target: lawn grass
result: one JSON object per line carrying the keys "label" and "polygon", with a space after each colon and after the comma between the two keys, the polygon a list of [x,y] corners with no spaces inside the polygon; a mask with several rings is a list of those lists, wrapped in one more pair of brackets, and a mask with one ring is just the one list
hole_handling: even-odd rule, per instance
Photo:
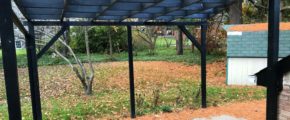
{"label": "lawn grass", "polygon": [[[46,99],[42,100],[42,107],[44,120],[53,120],[51,119],[58,120],[82,119],[95,118],[101,118],[108,117],[112,119],[118,119],[129,116],[129,91],[116,88],[114,89],[103,89],[94,93],[93,95],[88,97],[82,96],[68,96],[64,98],[54,98]],[[160,91],[157,95],[153,95],[153,90],[147,90],[149,89],[138,91],[136,95],[137,116],[162,112],[170,112],[186,108],[195,109],[200,109],[200,95],[197,95],[199,90],[198,84],[186,80],[176,83],[177,87],[170,87],[164,90],[160,90]],[[254,100],[259,100],[265,98],[265,90],[251,87],[245,87],[241,88],[231,87],[209,86],[208,89],[208,101],[207,99],[208,106],[218,106],[226,103],[233,102],[245,101]],[[28,120],[32,119],[31,113],[30,100],[22,100],[22,105],[23,119]],[[0,104],[0,119],[7,119],[7,104]],[[158,99],[158,103],[156,104],[152,101]]]}
{"label": "lawn grass", "polygon": [[[112,62],[110,63],[100,63],[103,65],[97,65],[93,88],[93,95],[89,96],[84,95],[79,81],[75,76],[70,68],[62,65],[54,66],[43,66],[39,67],[40,86],[43,118],[46,120],[65,120],[76,119],[80,120],[87,119],[97,119],[101,118],[120,119],[130,116],[128,74],[128,67],[126,62]],[[138,116],[163,112],[168,112],[177,111],[188,108],[193,109],[200,109],[200,84],[199,79],[191,76],[196,76],[193,74],[184,74],[174,69],[175,73],[168,71],[172,74],[180,73],[180,77],[173,77],[177,75],[169,75],[158,67],[152,67],[153,69],[145,67],[141,68],[136,66],[141,64],[145,64],[145,62],[137,62],[135,69],[135,79],[136,111]],[[207,100],[208,106],[219,106],[228,103],[246,101],[265,99],[265,89],[254,87],[237,87],[233,86],[217,85],[214,83],[208,83],[207,92]],[[28,74],[26,68],[19,68],[19,81],[23,119],[28,120],[32,119]],[[0,119],[8,119],[7,106],[5,96],[4,80],[1,77],[0,88]],[[181,69],[189,65],[180,64]],[[150,75],[151,77],[140,76],[142,75]],[[160,66],[165,69],[171,69],[171,67],[167,68]],[[210,81],[215,78],[209,78],[208,81]],[[213,74],[210,70],[208,74]]]}
{"label": "lawn grass", "polygon": [[[16,52],[17,56],[26,55],[26,49],[16,49]],[[2,49],[0,49],[0,53],[2,53]],[[2,54],[0,54],[0,58],[2,58]]]}
{"label": "lawn grass", "polygon": [[[127,78],[128,66],[115,66],[107,68],[97,68],[93,95],[89,96],[83,95],[82,88],[69,67],[59,66],[58,65],[67,63],[60,58],[53,58],[47,54],[38,60],[40,79],[40,86],[42,101],[42,107],[43,119],[46,120],[95,119],[100,118],[121,119],[125,117],[129,117],[130,113],[128,84],[118,86],[113,84],[120,84],[124,81],[123,75]],[[187,79],[177,78],[171,78],[163,74],[164,79],[169,80],[165,82],[159,82],[150,78],[144,79],[137,76],[135,80],[136,90],[136,103],[137,115],[141,115],[152,114],[162,112],[170,112],[187,108],[196,109],[200,108],[200,86],[199,81],[191,77]],[[265,89],[253,87],[232,87],[213,85],[208,85],[207,90],[207,102],[209,106],[217,106],[225,104],[225,103],[265,99]],[[162,61],[179,62],[192,65],[200,63],[200,54],[196,49],[193,53],[189,47],[185,47],[184,51],[184,55],[176,55],[176,50],[174,46],[174,40],[172,47],[166,48],[164,40],[163,42],[161,37],[157,43],[156,50],[154,55],[148,54],[148,51],[135,51],[134,61]],[[22,119],[27,120],[32,120],[32,115],[27,68],[18,68],[22,111]],[[8,116],[4,83],[3,76],[0,76],[0,91],[0,119],[8,119]],[[25,50],[17,50],[18,67],[26,67],[27,62]],[[112,61],[109,55],[103,54],[92,54],[92,61],[97,62],[103,62]],[[207,59],[208,63],[219,61],[223,61],[225,56],[214,54],[208,54]],[[127,61],[128,57],[126,52],[115,54],[113,61]],[[81,60],[85,60],[87,55],[81,54],[77,54]],[[111,82],[112,78],[119,82]],[[159,72],[151,71],[157,74]]]}

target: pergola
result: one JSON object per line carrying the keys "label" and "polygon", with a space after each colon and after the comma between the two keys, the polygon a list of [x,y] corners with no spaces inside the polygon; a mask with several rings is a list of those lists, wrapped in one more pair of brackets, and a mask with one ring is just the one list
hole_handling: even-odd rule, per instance
{"label": "pergola", "polygon": [[[56,41],[70,26],[127,26],[128,38],[128,46],[130,95],[131,117],[135,118],[134,74],[133,69],[132,26],[177,26],[190,40],[201,53],[201,79],[202,107],[206,108],[206,42],[207,20],[225,9],[232,4],[236,0],[14,0],[17,6],[25,18],[25,21],[20,21],[12,9],[11,4],[11,0],[0,0],[0,29],[3,60],[3,64],[9,116],[10,120],[16,120],[21,119],[21,109],[19,92],[16,53],[14,41],[13,22],[25,36],[26,40],[29,75],[31,95],[33,118],[36,120],[42,119],[38,74],[37,61]],[[277,62],[278,58],[279,24],[279,14],[280,0],[269,0],[269,33],[268,66],[272,66]],[[267,108],[267,120],[273,120],[277,119],[277,110],[278,86],[275,72],[272,72],[268,81]],[[34,26],[62,26],[58,32],[43,48],[39,53],[36,53],[35,44]],[[194,36],[190,34],[186,27],[190,25],[201,26],[201,43],[197,42]],[[28,25],[28,30],[23,26]],[[75,18],[82,18],[77,20]]]}

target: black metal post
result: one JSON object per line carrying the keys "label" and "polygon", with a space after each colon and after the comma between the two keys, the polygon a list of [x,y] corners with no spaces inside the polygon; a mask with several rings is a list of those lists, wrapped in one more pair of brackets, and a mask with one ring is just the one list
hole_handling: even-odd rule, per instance
{"label": "black metal post", "polygon": [[5,80],[6,92],[8,107],[9,119],[12,120],[21,120],[21,109],[19,93],[18,73],[17,68],[17,62],[16,55],[15,42],[13,24],[12,17],[12,13],[11,0],[0,0],[0,32],[1,38],[2,54],[3,64],[4,74]]}
{"label": "black metal post", "polygon": [[207,106],[206,100],[207,96],[206,98],[207,93],[206,88],[206,39],[207,25],[201,25],[201,87],[202,103],[202,108],[206,108]]}
{"label": "black metal post", "polygon": [[180,29],[178,32],[178,39],[176,41],[177,51],[177,55],[183,55],[183,33]]}
{"label": "black metal post", "polygon": [[29,77],[30,83],[31,99],[32,103],[33,119],[36,120],[40,120],[42,119],[41,106],[40,94],[39,87],[39,80],[38,75],[36,50],[35,42],[34,27],[33,25],[29,23],[28,25],[29,29],[29,36],[26,36],[26,46],[28,63]]}
{"label": "black metal post", "polygon": [[131,118],[135,118],[136,117],[135,112],[135,95],[134,88],[135,90],[134,85],[134,72],[133,57],[133,52],[132,37],[132,30],[131,26],[127,26],[128,40],[128,58],[129,68],[129,72],[130,88],[130,100],[131,114]]}
{"label": "black metal post", "polygon": [[278,81],[277,68],[272,66],[278,62],[279,46],[279,33],[280,13],[280,0],[269,0],[269,15],[268,22],[269,20],[268,27],[268,62],[267,60],[270,73],[268,78],[267,95],[267,99],[266,116],[267,120],[277,120],[278,118],[278,98],[279,94],[278,87]]}

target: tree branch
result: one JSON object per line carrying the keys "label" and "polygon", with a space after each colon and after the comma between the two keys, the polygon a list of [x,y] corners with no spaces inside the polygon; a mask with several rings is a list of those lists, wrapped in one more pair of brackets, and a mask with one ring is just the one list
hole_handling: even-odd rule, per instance
{"label": "tree branch", "polygon": [[85,90],[86,88],[87,90],[87,84],[85,83],[85,79],[81,76],[77,68],[74,66],[73,65],[70,61],[69,59],[64,56],[55,48],[54,49],[55,53],[61,57],[66,61],[76,74],[77,76],[80,80]]}

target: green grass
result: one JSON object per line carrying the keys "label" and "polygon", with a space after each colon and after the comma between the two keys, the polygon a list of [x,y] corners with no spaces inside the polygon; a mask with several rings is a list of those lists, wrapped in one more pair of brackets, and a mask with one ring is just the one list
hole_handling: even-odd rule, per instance
{"label": "green grass", "polygon": [[[108,117],[111,119],[119,119],[123,117],[128,117],[130,112],[129,99],[129,93],[128,89],[117,87],[108,87],[106,81],[115,72],[102,70],[100,71],[100,79],[105,81],[97,81],[94,92],[92,96],[86,96],[75,93],[67,93],[63,96],[57,97],[53,97],[42,99],[42,111],[44,120],[62,120],[79,119],[81,120],[91,118],[101,118]],[[153,83],[149,86],[143,89],[136,90],[136,98],[137,114],[140,115],[152,114],[162,112],[171,112],[185,108],[200,109],[200,85],[192,80],[174,80],[168,80],[168,83],[162,83],[161,87]],[[209,85],[207,88],[207,102],[209,106],[218,106],[230,102],[234,102],[265,99],[265,89],[250,87],[230,87]],[[196,50],[192,53],[190,47],[185,47],[184,51],[184,55],[176,55],[176,51],[174,46],[175,42],[172,42],[173,46],[166,48],[165,43],[161,37],[157,42],[156,50],[154,55],[149,55],[147,50],[135,52],[134,60],[139,61],[165,61],[180,62],[188,64],[200,64],[200,54]],[[31,108],[31,102],[28,96],[22,96],[21,102],[23,119],[28,120],[32,119]],[[67,63],[60,58],[53,58],[49,55],[45,54],[38,62],[39,66],[44,66],[61,64],[65,64]],[[18,67],[26,67],[27,62],[25,50],[17,50]],[[92,54],[92,61],[97,62],[102,62],[111,61],[110,56],[105,54]],[[2,102],[0,105],[0,119],[8,119],[7,104]],[[208,54],[207,59],[208,63],[216,61],[223,60],[225,56],[214,54]],[[114,54],[114,61],[127,61],[128,57],[126,52],[121,52],[123,53]],[[52,71],[46,71],[50,74],[54,74],[56,77],[63,76],[64,73],[60,75]],[[81,60],[86,60],[86,55],[82,54],[77,54]],[[50,80],[53,78],[48,78],[44,80]],[[52,80],[51,82],[56,83],[57,81]],[[58,90],[51,90],[54,92],[58,92]],[[5,99],[4,92],[2,98]],[[115,67],[114,70],[119,69]]]}
{"label": "green grass", "polygon": [[[26,55],[26,49],[16,49],[16,53],[18,57],[19,56]],[[0,53],[2,53],[2,50],[0,48]],[[0,54],[1,59],[2,58],[2,54]]]}
{"label": "green grass", "polygon": [[[159,37],[156,43],[156,46],[159,47],[166,47],[166,43],[165,39],[167,39],[167,42],[168,40],[170,44],[171,42],[171,46],[175,46],[176,42],[174,37],[170,37],[166,38],[162,37]],[[185,45],[190,45],[191,43],[187,38],[184,42]]]}
{"label": "green grass", "polygon": [[[125,117],[129,115],[129,95],[127,90],[122,90],[115,88],[116,89],[110,90],[104,89],[96,92],[91,96],[85,100],[83,96],[77,97],[56,98],[46,99],[42,101],[42,105],[43,115],[44,119],[65,120],[69,120],[73,118],[78,119],[86,119],[90,116],[96,118],[109,117],[114,119],[115,115],[121,115],[121,117]],[[153,91],[143,91],[136,93],[136,98],[137,104],[137,113],[139,116],[142,115],[164,112],[171,112],[175,110],[180,109],[187,108],[196,109],[200,108],[200,95],[197,95],[199,90],[199,85],[186,80],[184,81],[178,82],[176,87],[171,87],[167,89],[160,91],[159,96],[158,104],[154,105],[153,101],[154,97],[151,93]],[[231,87],[209,86],[208,89],[208,98],[207,102],[208,106],[216,106],[231,102],[247,101],[252,100],[259,100],[265,98],[265,90],[252,87],[248,87],[240,88]],[[30,101],[22,100],[23,118],[28,120],[32,119],[31,112]],[[7,119],[7,104],[0,104],[0,119]],[[138,94],[143,94],[142,96],[138,96]]]}

